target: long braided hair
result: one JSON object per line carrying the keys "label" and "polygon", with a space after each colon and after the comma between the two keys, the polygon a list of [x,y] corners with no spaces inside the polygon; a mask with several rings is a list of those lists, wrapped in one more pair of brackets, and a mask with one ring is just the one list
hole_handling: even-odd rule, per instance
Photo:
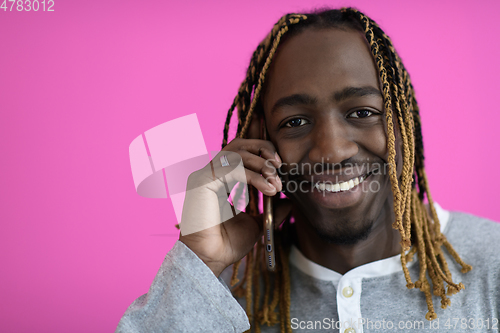
{"label": "long braided hair", "polygon": [[[326,10],[309,14],[288,14],[282,17],[252,55],[246,76],[228,112],[224,129],[223,147],[227,144],[229,128],[234,110],[238,111],[237,137],[245,138],[253,116],[263,110],[259,99],[266,75],[280,42],[310,27],[323,29],[332,28],[358,30],[364,33],[377,67],[381,82],[386,114],[389,175],[393,194],[395,219],[393,226],[401,234],[401,262],[408,289],[419,288],[425,295],[428,311],[424,318],[431,320],[437,318],[432,300],[432,294],[441,297],[441,308],[446,308],[450,303],[448,296],[464,289],[463,283],[454,283],[442,249],[443,245],[462,268],[462,274],[470,271],[473,267],[464,263],[440,230],[440,223],[433,204],[424,167],[424,155],[419,110],[409,75],[394,48],[390,39],[375,22],[359,11],[351,8],[343,8],[339,10]],[[277,234],[277,273],[269,273],[266,269],[262,242],[257,242],[253,250],[247,253],[244,276],[241,282],[236,278],[241,261],[234,264],[231,285],[236,285],[232,292],[237,296],[246,297],[246,311],[255,332],[260,332],[260,326],[266,324],[270,326],[280,323],[282,332],[292,332],[290,320],[290,282],[288,260],[290,241],[285,235],[291,223],[288,219]],[[398,180],[396,169],[396,121],[400,131],[403,150],[402,173]],[[250,200],[247,213],[259,215],[259,192],[252,186],[249,192]],[[412,282],[406,263],[412,260],[416,252],[420,269],[418,280]],[[430,214],[424,206],[425,197],[429,204]]]}

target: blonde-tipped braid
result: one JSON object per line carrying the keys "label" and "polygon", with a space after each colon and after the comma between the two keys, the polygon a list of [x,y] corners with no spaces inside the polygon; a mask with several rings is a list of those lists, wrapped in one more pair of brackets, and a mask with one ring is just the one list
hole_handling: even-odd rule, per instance
{"label": "blonde-tipped braid", "polygon": [[[448,296],[464,288],[463,283],[454,284],[442,247],[461,265],[463,274],[471,270],[471,266],[463,262],[441,231],[438,217],[433,204],[424,167],[424,159],[419,110],[410,78],[390,39],[375,22],[355,9],[345,8],[341,10],[332,10],[309,14],[289,14],[282,17],[269,34],[258,46],[251,59],[247,74],[228,112],[224,129],[223,147],[227,144],[229,128],[234,109],[238,108],[238,122],[237,137],[245,138],[259,101],[267,73],[277,50],[284,37],[288,38],[310,27],[322,29],[334,28],[359,30],[364,33],[379,74],[386,116],[389,177],[394,200],[394,227],[401,234],[401,262],[408,289],[417,288],[425,295],[428,311],[424,318],[431,320],[437,318],[432,299],[433,294],[441,298],[441,307],[446,308],[450,303]],[[260,325],[272,326],[279,323],[282,332],[292,332],[290,320],[290,279],[288,267],[289,239],[288,227],[290,221],[285,221],[281,230],[277,230],[277,273],[271,273],[266,270],[262,242],[257,242],[254,249],[246,256],[244,278],[238,283],[236,276],[240,263],[233,265],[234,272],[231,282],[235,295],[245,296],[247,304],[247,314],[255,332],[260,332]],[[418,279],[413,283],[406,263],[413,259],[416,253],[420,267]],[[250,191],[250,202],[247,212],[257,216],[259,199],[257,192],[253,187]],[[401,142],[402,163],[401,176],[397,176],[396,158],[398,153],[397,142]],[[429,203],[429,212],[423,202],[426,197]]]}

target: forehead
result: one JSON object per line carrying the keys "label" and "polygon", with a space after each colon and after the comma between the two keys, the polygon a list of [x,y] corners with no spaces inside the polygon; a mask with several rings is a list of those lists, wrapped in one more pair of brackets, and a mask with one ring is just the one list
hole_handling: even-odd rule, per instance
{"label": "forehead", "polygon": [[268,108],[270,103],[282,97],[293,94],[309,94],[321,98],[331,95],[334,91],[339,91],[346,87],[355,87],[372,86],[379,89],[379,80],[377,71],[366,40],[359,31],[334,29],[309,29],[285,41],[278,50],[266,78],[266,87],[264,95],[264,108]]}

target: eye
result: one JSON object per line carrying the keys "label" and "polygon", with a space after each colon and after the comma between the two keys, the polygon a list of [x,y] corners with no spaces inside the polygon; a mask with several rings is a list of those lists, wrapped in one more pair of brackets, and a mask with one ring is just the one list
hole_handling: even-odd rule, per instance
{"label": "eye", "polygon": [[304,125],[308,123],[305,119],[301,118],[297,118],[290,120],[286,122],[284,126],[289,128],[298,127]]}
{"label": "eye", "polygon": [[375,113],[371,111],[366,109],[360,109],[362,110],[357,110],[348,115],[348,118],[365,118],[370,116],[374,114]]}

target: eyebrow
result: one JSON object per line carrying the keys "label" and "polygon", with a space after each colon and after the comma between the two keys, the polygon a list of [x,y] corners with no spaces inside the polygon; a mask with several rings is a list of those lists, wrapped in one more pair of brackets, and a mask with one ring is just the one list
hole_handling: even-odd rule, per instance
{"label": "eyebrow", "polygon": [[[377,96],[382,98],[383,96],[379,89],[369,86],[363,87],[347,87],[340,91],[333,93],[333,100],[338,103],[354,97],[361,97],[369,95]],[[317,98],[306,94],[294,94],[279,99],[274,105],[271,110],[272,115],[277,109],[285,106],[308,105],[313,105],[317,104]]]}
{"label": "eyebrow", "polygon": [[369,95],[373,95],[381,97],[383,97],[383,96],[379,89],[370,86],[367,86],[363,87],[348,87],[340,91],[335,93],[333,98],[336,102],[340,102],[353,97],[361,97]]}

